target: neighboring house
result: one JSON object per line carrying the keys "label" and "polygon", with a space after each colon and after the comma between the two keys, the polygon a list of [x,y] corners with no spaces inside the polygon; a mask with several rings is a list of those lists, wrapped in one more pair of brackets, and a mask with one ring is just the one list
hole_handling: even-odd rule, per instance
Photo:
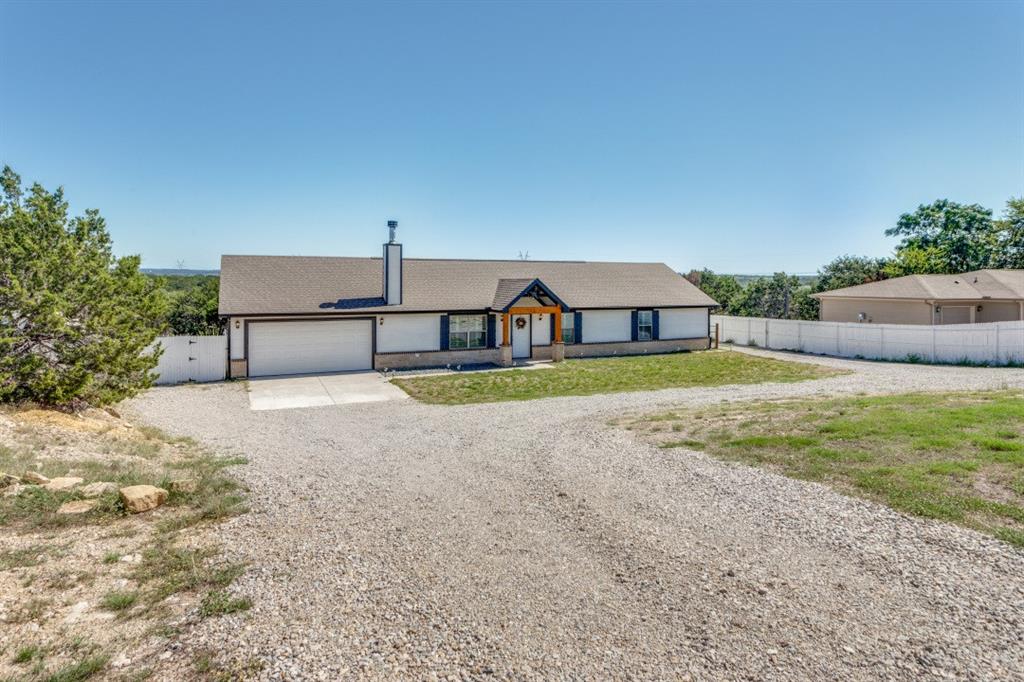
{"label": "neighboring house", "polygon": [[1024,320],[1024,270],[980,270],[956,275],[912,275],[813,294],[820,302],[820,319],[824,321],[908,324],[956,324]]}
{"label": "neighboring house", "polygon": [[382,258],[271,256],[222,256],[219,311],[228,321],[231,377],[258,376],[369,369],[389,369],[492,363],[507,366],[517,360],[655,353],[708,348],[710,309],[717,303],[662,263],[632,263],[405,259],[392,231],[392,241],[385,244]]}

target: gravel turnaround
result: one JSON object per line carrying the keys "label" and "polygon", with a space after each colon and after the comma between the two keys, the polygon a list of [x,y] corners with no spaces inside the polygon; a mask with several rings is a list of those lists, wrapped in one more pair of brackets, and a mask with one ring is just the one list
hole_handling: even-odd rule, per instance
{"label": "gravel turnaround", "polygon": [[854,374],[809,382],[663,391],[450,407],[404,401],[295,410],[250,412],[242,383],[154,389],[127,407],[145,421],[251,460],[236,471],[252,489],[253,510],[216,530],[229,552],[251,566],[233,589],[255,600],[251,612],[204,621],[187,634],[179,656],[206,648],[242,665],[258,662],[262,679],[831,679],[1024,679],[1024,553],[986,536],[947,524],[918,519],[811,484],[683,450],[659,450],[607,422],[626,413],[730,400],[924,390],[938,391],[1024,387],[1024,370],[867,363],[751,350],[756,354],[854,369]]}

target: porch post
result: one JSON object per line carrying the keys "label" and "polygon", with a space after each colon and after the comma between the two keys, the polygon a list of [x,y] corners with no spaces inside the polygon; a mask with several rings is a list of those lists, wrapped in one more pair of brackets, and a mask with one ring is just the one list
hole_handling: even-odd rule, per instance
{"label": "porch post", "polygon": [[565,347],[562,337],[562,312],[560,306],[555,308],[554,313],[554,339],[552,339],[552,362],[560,362],[564,360]]}
{"label": "porch post", "polygon": [[510,313],[501,313],[502,323],[502,343],[499,349],[499,365],[505,367],[509,367],[513,365],[512,350],[510,336]]}

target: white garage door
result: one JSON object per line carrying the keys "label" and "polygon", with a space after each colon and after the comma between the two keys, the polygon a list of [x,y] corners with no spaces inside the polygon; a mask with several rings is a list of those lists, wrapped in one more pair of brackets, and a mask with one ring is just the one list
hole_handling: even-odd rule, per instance
{"label": "white garage door", "polygon": [[248,363],[249,377],[372,369],[372,336],[373,328],[371,319],[342,321],[273,322],[250,323],[248,329]]}

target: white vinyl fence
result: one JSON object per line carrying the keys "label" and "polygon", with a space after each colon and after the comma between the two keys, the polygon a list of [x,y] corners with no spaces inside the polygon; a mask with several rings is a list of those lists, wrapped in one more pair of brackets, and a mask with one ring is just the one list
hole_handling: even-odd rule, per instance
{"label": "white vinyl fence", "polygon": [[199,382],[219,381],[225,379],[227,372],[227,336],[159,336],[156,342],[162,346],[163,352],[154,371],[158,376],[156,384],[174,384],[192,381]]}
{"label": "white vinyl fence", "polygon": [[1024,321],[932,326],[783,320],[712,315],[711,324],[718,323],[721,342],[783,350],[794,350],[818,354],[872,359],[899,360],[917,359],[922,361],[944,363],[971,362],[997,365],[1024,362]]}

